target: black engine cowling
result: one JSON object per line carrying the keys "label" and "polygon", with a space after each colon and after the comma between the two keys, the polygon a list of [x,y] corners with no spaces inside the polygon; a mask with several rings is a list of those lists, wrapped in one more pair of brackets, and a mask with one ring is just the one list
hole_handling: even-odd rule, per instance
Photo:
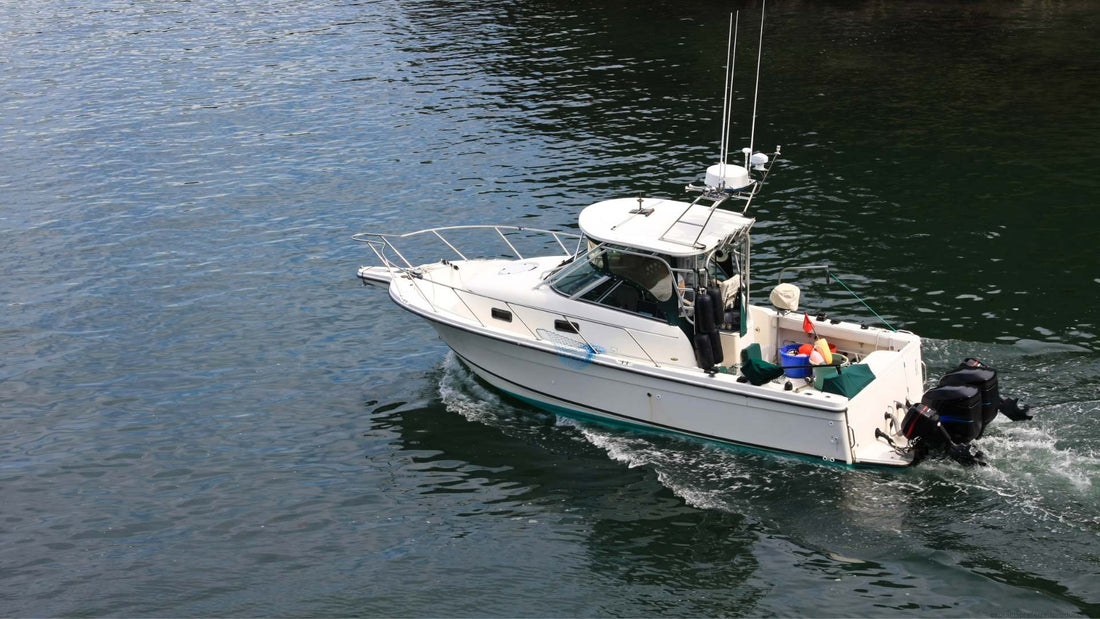
{"label": "black engine cowling", "polygon": [[[955,386],[966,385],[976,387],[979,391],[981,398],[981,407],[982,429],[992,421],[996,415],[1001,402],[998,384],[997,371],[974,359],[966,359],[959,367],[943,376],[939,382],[939,386]],[[980,430],[975,439],[982,435]]]}
{"label": "black engine cowling", "polygon": [[902,422],[901,431],[904,436],[912,441],[918,438],[927,438],[931,440],[937,440],[940,435],[938,414],[929,406],[922,404],[915,404],[908,410]]}
{"label": "black engine cowling", "polygon": [[908,440],[918,460],[933,450],[940,450],[964,465],[984,464],[981,453],[968,444],[982,435],[984,430],[1000,411],[1014,421],[1030,419],[1028,405],[1019,405],[1017,399],[1005,399],[1000,396],[996,370],[975,359],[969,358],[941,378],[938,387],[929,390],[924,394],[920,403],[911,406],[902,420],[901,432]]}
{"label": "black engine cowling", "polygon": [[955,443],[966,443],[979,437],[983,429],[982,401],[979,389],[970,385],[939,386],[926,392],[922,398],[921,403],[935,410],[938,414],[940,422]]}

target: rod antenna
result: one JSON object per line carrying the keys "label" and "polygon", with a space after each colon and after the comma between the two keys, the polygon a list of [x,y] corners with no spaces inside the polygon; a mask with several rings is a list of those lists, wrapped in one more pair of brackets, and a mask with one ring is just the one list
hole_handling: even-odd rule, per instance
{"label": "rod antenna", "polygon": [[[719,159],[720,167],[719,175],[724,182],[725,176],[725,168],[728,150],[728,135],[733,75],[736,50],[736,35],[735,14],[730,13],[730,26],[727,47],[727,58],[723,96],[720,144],[720,155]],[[736,18],[739,19],[739,10],[736,14]]]}
{"label": "rod antenna", "polygon": [[766,5],[766,0],[763,0],[761,7],[761,21],[758,48],[758,57],[756,75],[756,84],[754,92],[753,115],[750,136],[750,142],[749,151],[746,155],[746,169],[749,169],[749,160],[753,152],[753,148],[755,132],[755,125],[757,114],[757,103],[759,88],[761,59],[762,55],[762,47],[764,24],[764,17]]}

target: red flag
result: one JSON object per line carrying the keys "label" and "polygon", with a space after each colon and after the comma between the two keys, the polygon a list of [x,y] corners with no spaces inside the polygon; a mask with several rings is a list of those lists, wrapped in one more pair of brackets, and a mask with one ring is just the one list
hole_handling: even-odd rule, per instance
{"label": "red flag", "polygon": [[809,315],[804,315],[803,329],[806,334],[812,334],[815,332],[813,324],[810,320]]}

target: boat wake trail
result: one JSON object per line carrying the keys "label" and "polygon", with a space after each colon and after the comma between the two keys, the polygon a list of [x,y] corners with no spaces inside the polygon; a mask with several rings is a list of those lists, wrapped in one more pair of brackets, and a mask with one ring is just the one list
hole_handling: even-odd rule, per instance
{"label": "boat wake trail", "polygon": [[448,352],[443,364],[441,377],[438,389],[440,397],[447,410],[460,414],[469,421],[493,425],[506,415],[510,416],[515,413],[504,400],[495,392],[479,384],[472,373],[466,370],[453,352]]}
{"label": "boat wake trail", "polygon": [[[1100,461],[1094,453],[1067,447],[1042,427],[1003,423],[981,441],[992,466],[964,469],[949,461],[934,461],[910,470],[854,470],[787,457],[703,444],[677,438],[628,432],[567,420],[561,424],[575,427],[586,440],[626,466],[651,468],[662,485],[693,507],[739,515],[769,539],[777,536],[795,543],[796,548],[830,557],[854,557],[870,565],[892,565],[901,560],[924,561],[927,556],[940,556],[963,580],[971,575],[1026,588],[1035,584],[1054,590],[1089,591],[1093,587],[1083,575],[1094,569],[1093,541],[1100,532]],[[1089,596],[1066,595],[1069,603],[1091,609]],[[1052,552],[1061,557],[1058,566],[1046,561]]]}
{"label": "boat wake trail", "polygon": [[541,435],[545,427],[553,425],[555,416],[549,413],[514,404],[489,387],[480,383],[474,374],[465,367],[453,352],[449,352],[443,361],[438,390],[441,401],[447,410],[459,414],[471,422],[483,424],[497,429],[511,437],[532,437]]}
{"label": "boat wake trail", "polygon": [[696,441],[668,436],[649,435],[625,430],[617,430],[567,418],[559,418],[559,425],[573,428],[590,444],[606,452],[609,457],[632,468],[647,467],[654,471],[659,482],[690,505],[698,508],[737,512],[736,505],[730,498],[759,484],[762,480],[753,478],[751,463],[746,463],[741,454],[735,454],[726,449],[704,445]]}
{"label": "boat wake trail", "polygon": [[[1020,359],[1015,351],[988,350],[987,360],[1007,369],[1020,393],[1036,404],[1034,421],[1015,423],[998,418],[979,442],[991,465],[964,469],[949,461],[930,460],[916,468],[900,470],[851,469],[799,458],[602,425],[549,414],[512,402],[481,384],[452,354],[445,361],[438,391],[447,409],[510,436],[554,450],[570,443],[597,449],[618,463],[651,471],[661,485],[692,507],[738,515],[769,539],[777,536],[815,554],[850,557],[883,565],[935,556],[967,574],[1028,589],[1037,583],[1049,590],[1096,591],[1088,578],[1094,568],[1093,548],[1100,531],[1100,432],[1095,421],[1099,402],[1091,398],[1043,405],[1072,392],[1079,378],[1100,368],[1064,356]],[[1098,596],[1066,594],[1067,602],[1091,610],[1100,600]],[[953,345],[930,347],[948,350],[937,363],[947,366]],[[1053,553],[1061,558],[1056,566],[1046,560]],[[1025,363],[1039,372],[1023,373]]]}

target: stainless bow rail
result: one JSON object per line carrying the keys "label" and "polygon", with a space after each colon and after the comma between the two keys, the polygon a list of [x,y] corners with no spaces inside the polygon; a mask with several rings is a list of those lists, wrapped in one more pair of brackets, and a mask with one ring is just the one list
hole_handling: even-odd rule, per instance
{"label": "stainless bow rail", "polygon": [[[550,235],[567,255],[577,255],[584,237],[577,234],[516,226],[492,225],[459,225],[431,228],[403,234],[368,233],[359,233],[352,236],[353,240],[368,244],[382,263],[391,269],[413,269],[417,268],[401,253],[394,242],[420,236],[429,237],[433,236],[449,248],[461,260],[471,259],[443,235],[444,232],[463,230],[493,230],[513,253],[518,260],[526,259],[523,255],[508,238],[506,232],[515,234],[524,233],[533,233],[537,235]],[[571,252],[562,241],[562,237],[577,240],[577,247]],[[405,264],[402,266],[390,260],[386,255],[388,249]]]}

